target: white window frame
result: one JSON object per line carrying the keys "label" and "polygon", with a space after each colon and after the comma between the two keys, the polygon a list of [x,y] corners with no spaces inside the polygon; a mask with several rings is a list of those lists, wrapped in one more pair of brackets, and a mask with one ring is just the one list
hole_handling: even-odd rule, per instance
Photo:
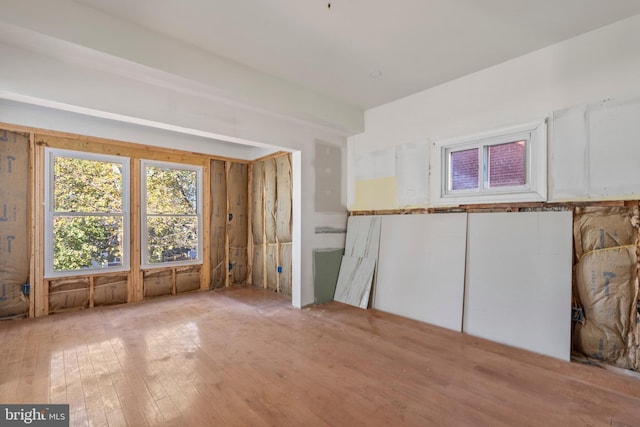
{"label": "white window frame", "polygon": [[[463,204],[494,203],[509,203],[547,201],[547,125],[545,119],[503,129],[434,142],[432,146],[431,183],[432,204],[436,206],[455,206]],[[519,141],[526,141],[525,161],[526,181],[524,185],[487,188],[486,175],[486,151],[489,146]],[[477,148],[479,156],[478,189],[450,190],[450,153],[473,148]]]}
{"label": "white window frame", "polygon": [[[203,262],[203,205],[203,170],[202,166],[178,163],[146,160],[141,160],[141,167],[140,171],[141,177],[141,234],[141,243],[140,260],[142,269],[153,269],[170,267],[174,266],[201,265]],[[147,187],[146,170],[148,166],[154,166],[166,168],[178,169],[195,171],[197,175],[197,196],[196,213],[198,220],[198,228],[197,257],[191,260],[156,263],[147,263],[147,256],[148,239],[147,226]]]}
{"label": "white window frame", "polygon": [[[102,273],[121,272],[129,271],[130,267],[130,169],[130,159],[126,157],[99,154],[52,148],[45,148],[45,218],[44,241],[45,246],[44,257],[45,261],[44,278],[83,276]],[[120,266],[81,269],[77,270],[55,271],[53,267],[54,254],[53,223],[54,217],[66,215],[75,216],[96,216],[96,213],[73,213],[55,214],[54,209],[54,161],[55,157],[68,157],[85,160],[122,164],[122,213],[98,213],[97,216],[106,215],[123,217],[122,262]]]}

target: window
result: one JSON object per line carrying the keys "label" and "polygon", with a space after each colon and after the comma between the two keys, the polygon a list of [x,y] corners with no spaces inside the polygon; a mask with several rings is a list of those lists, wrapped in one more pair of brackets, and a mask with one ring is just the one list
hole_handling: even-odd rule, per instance
{"label": "window", "polygon": [[143,195],[142,206],[142,267],[190,264],[202,263],[202,244],[201,240],[202,218],[202,168],[195,166],[143,161],[141,182]]}
{"label": "window", "polygon": [[128,244],[123,244],[129,241],[129,210],[128,206],[129,172],[129,159],[123,157],[98,155],[62,150],[46,149],[47,160],[45,170],[47,184],[45,188],[45,273],[47,277],[66,276],[106,270],[121,271],[128,269]]}
{"label": "window", "polygon": [[436,196],[434,202],[438,205],[452,205],[464,203],[486,203],[539,201],[546,200],[546,123],[542,122],[502,130],[489,133],[434,143],[433,159],[440,159],[434,163],[434,180],[439,188],[432,187]]}

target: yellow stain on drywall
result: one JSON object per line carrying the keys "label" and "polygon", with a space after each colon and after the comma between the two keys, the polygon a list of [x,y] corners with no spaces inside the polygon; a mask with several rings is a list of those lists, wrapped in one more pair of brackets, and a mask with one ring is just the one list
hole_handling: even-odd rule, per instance
{"label": "yellow stain on drywall", "polygon": [[397,178],[394,176],[384,178],[356,181],[355,202],[350,210],[375,210],[398,209],[397,194]]}

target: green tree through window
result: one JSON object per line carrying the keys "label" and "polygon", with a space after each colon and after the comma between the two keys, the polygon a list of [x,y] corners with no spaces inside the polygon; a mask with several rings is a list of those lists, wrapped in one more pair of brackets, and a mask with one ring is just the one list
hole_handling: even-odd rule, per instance
{"label": "green tree through window", "polygon": [[113,269],[126,267],[125,247],[128,215],[125,202],[128,192],[128,159],[109,156],[101,156],[70,152],[62,150],[50,150],[49,155],[49,192],[47,199],[48,224],[50,232],[47,233],[50,262],[47,262],[47,273],[70,272],[109,268]]}
{"label": "green tree through window", "polygon": [[190,263],[200,259],[199,231],[200,225],[200,168],[182,165],[178,165],[144,162],[144,185],[146,201],[143,216],[143,235],[146,240],[146,250],[143,256],[143,264],[176,263]]}

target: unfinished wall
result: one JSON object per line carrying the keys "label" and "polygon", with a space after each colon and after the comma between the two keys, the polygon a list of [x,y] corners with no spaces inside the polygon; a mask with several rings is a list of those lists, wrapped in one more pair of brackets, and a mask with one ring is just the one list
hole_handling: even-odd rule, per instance
{"label": "unfinished wall", "polygon": [[245,284],[248,276],[248,204],[248,165],[243,163],[228,162],[228,167],[227,186],[228,208],[229,273],[231,284]]}
{"label": "unfinished wall", "polygon": [[30,160],[29,135],[0,129],[0,287],[0,318],[28,316],[29,308],[29,296],[22,294],[22,285],[29,283],[30,262],[29,239],[30,234],[29,207]]}
{"label": "unfinished wall", "polygon": [[638,260],[637,256],[638,242],[638,208],[625,207],[577,209],[574,222],[575,259],[574,296],[583,315],[574,318],[575,324],[573,343],[575,350],[594,360],[628,369],[639,369],[638,362]]}
{"label": "unfinished wall", "polygon": [[292,290],[292,180],[291,157],[288,153],[265,159],[253,163],[251,191],[252,207],[252,242],[253,246],[252,281],[253,286],[262,287],[291,296]]}
{"label": "unfinished wall", "polygon": [[225,161],[219,160],[212,160],[210,164],[210,170],[211,188],[210,192],[211,210],[210,230],[211,236],[210,241],[211,281],[210,288],[215,289],[226,286],[226,278],[228,267],[226,252],[227,239],[226,232],[226,227],[228,219],[227,206],[227,185]]}

